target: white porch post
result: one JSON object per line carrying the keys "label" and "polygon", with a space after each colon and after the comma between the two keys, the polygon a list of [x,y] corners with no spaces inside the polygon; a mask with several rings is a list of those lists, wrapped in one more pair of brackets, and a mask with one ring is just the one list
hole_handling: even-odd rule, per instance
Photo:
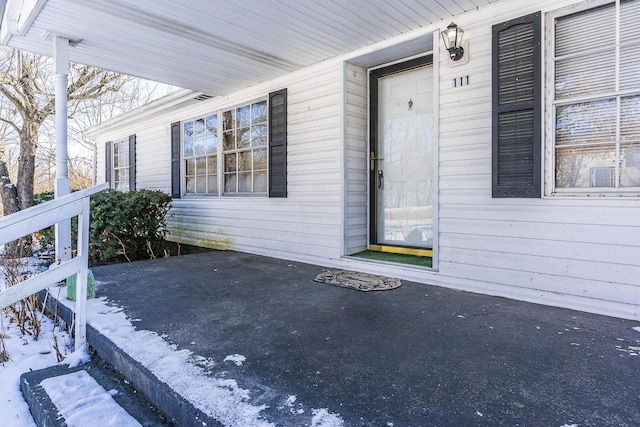
{"label": "white porch post", "polygon": [[[56,170],[55,193],[56,198],[66,195],[70,193],[70,184],[68,174],[67,124],[67,95],[68,57],[69,39],[53,36],[53,50],[55,81],[55,121],[56,143]],[[56,260],[65,261],[71,259],[71,224],[69,218],[55,225]]]}

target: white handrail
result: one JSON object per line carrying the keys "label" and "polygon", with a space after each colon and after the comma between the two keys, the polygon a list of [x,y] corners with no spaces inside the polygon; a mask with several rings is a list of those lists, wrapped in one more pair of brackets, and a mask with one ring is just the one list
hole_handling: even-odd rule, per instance
{"label": "white handrail", "polygon": [[89,196],[108,188],[108,184],[104,183],[88,189],[75,192],[47,202],[7,216],[0,219],[0,245],[12,241],[78,215],[78,233],[77,256],[70,260],[62,262],[58,260],[46,271],[19,283],[5,290],[0,291],[0,309],[3,309],[76,273],[75,324],[75,350],[86,347],[86,297],[87,287],[89,218]]}

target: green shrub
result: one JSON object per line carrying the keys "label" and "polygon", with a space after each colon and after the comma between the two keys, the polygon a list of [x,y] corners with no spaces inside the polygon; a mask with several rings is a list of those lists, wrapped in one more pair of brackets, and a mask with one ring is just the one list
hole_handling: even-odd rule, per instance
{"label": "green shrub", "polygon": [[[165,247],[166,225],[166,216],[170,207],[171,197],[160,191],[150,190],[129,191],[125,193],[114,190],[105,190],[91,197],[89,244],[89,255],[91,265],[154,258],[162,254]],[[37,233],[37,237],[41,252],[53,251],[55,247],[54,226]],[[77,218],[72,218],[72,249],[76,251],[77,235]],[[43,203],[54,198],[52,193],[37,194],[34,200],[35,204]]]}
{"label": "green shrub", "polygon": [[91,201],[91,217],[89,238],[90,244],[90,257],[93,262],[103,262],[132,261],[136,260],[154,258],[163,253],[166,231],[166,216],[170,206],[171,197],[160,191],[150,190],[143,190],[124,192],[113,190],[107,190],[92,196]]}
{"label": "green shrub", "polygon": [[[54,225],[34,234],[38,244],[37,252],[43,253],[55,250],[55,238]],[[54,199],[54,192],[42,192],[34,195],[33,204],[37,205]]]}

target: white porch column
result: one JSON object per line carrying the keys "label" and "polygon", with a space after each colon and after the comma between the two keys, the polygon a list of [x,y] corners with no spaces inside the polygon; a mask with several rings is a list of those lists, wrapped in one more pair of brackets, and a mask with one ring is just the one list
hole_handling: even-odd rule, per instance
{"label": "white porch column", "polygon": [[[68,62],[69,39],[53,36],[53,49],[55,84],[55,121],[56,143],[56,170],[55,193],[56,198],[70,193],[70,184],[68,174],[67,124],[67,79],[69,67]],[[55,231],[56,260],[64,261],[71,259],[71,226],[70,219],[56,224]]]}

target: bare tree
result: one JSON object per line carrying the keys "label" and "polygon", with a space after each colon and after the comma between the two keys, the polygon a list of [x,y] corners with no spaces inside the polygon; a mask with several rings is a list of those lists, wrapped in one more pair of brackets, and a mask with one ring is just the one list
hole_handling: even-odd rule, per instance
{"label": "bare tree", "polygon": [[[46,120],[55,113],[55,101],[52,77],[52,60],[48,58],[13,50],[3,49],[0,61],[0,95],[10,102],[12,109],[11,114],[0,118],[19,138],[19,152],[15,202],[9,203],[21,210],[32,206],[34,190],[35,160],[40,130]],[[88,100],[101,98],[104,94],[118,92],[131,77],[112,72],[76,64],[70,64],[69,79],[67,94],[69,105],[68,109],[70,117]],[[3,205],[5,205],[5,214],[13,213],[6,211],[8,204],[4,203],[5,192],[3,192]],[[5,195],[10,198],[14,196],[10,194]]]}

